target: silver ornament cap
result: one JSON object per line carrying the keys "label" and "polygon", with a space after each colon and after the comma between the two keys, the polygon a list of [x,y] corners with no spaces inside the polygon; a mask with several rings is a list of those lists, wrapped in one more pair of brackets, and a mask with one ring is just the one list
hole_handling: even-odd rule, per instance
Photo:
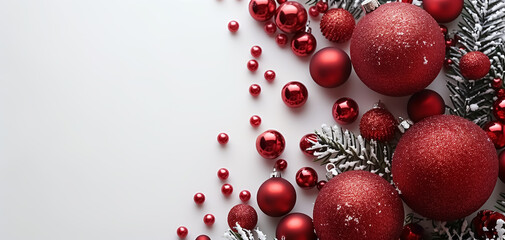
{"label": "silver ornament cap", "polygon": [[363,11],[367,14],[373,11],[379,7],[380,6],[380,2],[379,4],[378,0],[365,0],[364,2],[363,0],[362,7]]}

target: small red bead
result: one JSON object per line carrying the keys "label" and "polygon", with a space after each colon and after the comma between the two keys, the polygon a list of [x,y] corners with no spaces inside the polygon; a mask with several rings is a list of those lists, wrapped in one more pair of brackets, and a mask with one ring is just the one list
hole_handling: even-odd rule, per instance
{"label": "small red bead", "polygon": [[353,99],[344,97],[339,99],[338,99],[333,106],[332,110],[332,114],[335,121],[340,124],[349,124],[355,121],[359,114],[359,107],[358,105]]}
{"label": "small red bead", "polygon": [[210,237],[209,237],[205,235],[200,235],[194,240],[211,240]]}
{"label": "small red bead", "polygon": [[260,126],[261,122],[261,118],[257,115],[253,115],[252,117],[251,115],[250,122],[251,126],[256,127]]}
{"label": "small red bead", "polygon": [[456,45],[456,40],[454,39],[448,38],[450,39],[446,39],[445,44],[446,44],[446,48],[449,48]]}
{"label": "small red bead", "polygon": [[205,200],[205,195],[202,193],[196,193],[194,196],[194,202],[197,204],[203,204]]}
{"label": "small red bead", "polygon": [[288,41],[288,36],[286,34],[280,33],[282,34],[278,34],[275,39],[277,44],[282,47],[286,45]]}
{"label": "small red bead", "polygon": [[505,97],[505,89],[501,88],[503,89],[499,89],[496,93],[496,96],[500,98],[503,97]]}
{"label": "small red bead", "polygon": [[449,68],[453,63],[452,59],[448,58],[444,60],[444,66],[445,68]]}
{"label": "small red bead", "polygon": [[250,52],[252,56],[257,58],[261,56],[262,50],[260,46],[255,45],[255,46],[252,47],[250,51]]}
{"label": "small red bead", "polygon": [[226,180],[229,176],[229,171],[225,168],[220,168],[217,173],[218,178],[222,180]]}
{"label": "small red bead", "polygon": [[267,81],[271,82],[275,79],[276,75],[276,73],[272,70],[268,70],[264,73],[264,77]]}
{"label": "small red bead", "polygon": [[206,214],[203,219],[204,223],[208,226],[209,226],[213,225],[215,221],[215,217],[211,214]]}
{"label": "small red bead", "polygon": [[313,17],[318,17],[320,13],[319,12],[315,6],[311,6],[308,11],[309,15]]}
{"label": "small red bead", "polygon": [[275,33],[277,29],[277,27],[273,22],[269,22],[264,25],[264,29],[267,34],[271,35]]}
{"label": "small red bead", "polygon": [[318,182],[316,186],[318,190],[320,190],[324,187],[327,182],[328,181],[322,180]]}
{"label": "small red bead", "polygon": [[288,0],[277,0],[277,3],[280,4],[284,3]]}
{"label": "small red bead", "polygon": [[447,35],[448,31],[448,28],[447,27],[443,25],[439,25],[442,33],[443,33],[444,36]]}
{"label": "small red bead", "polygon": [[188,234],[188,229],[186,227],[182,226],[180,226],[177,230],[177,234],[179,237],[180,238],[185,238]]}
{"label": "small red bead", "polygon": [[316,186],[317,184],[318,177],[317,173],[313,168],[307,167],[302,167],[296,174],[295,180],[296,180],[297,185],[304,189],[310,189]]}
{"label": "small red bead", "polygon": [[239,197],[242,202],[246,202],[250,200],[251,196],[251,194],[248,190],[244,190],[239,193]]}
{"label": "small red bead", "polygon": [[491,83],[491,86],[495,89],[499,89],[501,88],[503,83],[502,80],[503,79],[498,78],[494,78]]}
{"label": "small red bead", "polygon": [[306,150],[314,145],[313,144],[312,142],[317,142],[318,140],[318,138],[316,134],[310,133],[312,134],[307,134],[305,135],[300,139],[299,146],[301,150],[305,155],[313,157],[314,150]]}
{"label": "small red bead", "polygon": [[230,32],[234,32],[233,33],[238,31],[239,27],[239,23],[237,21],[233,20],[228,23],[228,28]]}
{"label": "small red bead", "polygon": [[326,2],[320,1],[316,3],[316,7],[317,11],[321,13],[325,13],[328,9],[328,4]]}
{"label": "small red bead", "polygon": [[261,92],[261,87],[257,84],[253,84],[249,87],[249,91],[251,95],[255,97],[259,95]]}
{"label": "small red bead", "polygon": [[282,159],[278,159],[275,164],[276,171],[277,170],[282,171],[286,169],[288,164],[286,160]]}
{"label": "small red bead", "polygon": [[225,133],[219,133],[217,139],[217,141],[221,144],[226,144],[228,142],[229,138],[229,136]]}
{"label": "small red bead", "polygon": [[247,68],[252,72],[254,72],[258,69],[259,65],[257,61],[253,59],[251,60],[249,60],[247,64]]}
{"label": "small red bead", "polygon": [[227,196],[231,195],[233,191],[233,187],[229,184],[223,184],[221,190],[222,194],[226,196]]}

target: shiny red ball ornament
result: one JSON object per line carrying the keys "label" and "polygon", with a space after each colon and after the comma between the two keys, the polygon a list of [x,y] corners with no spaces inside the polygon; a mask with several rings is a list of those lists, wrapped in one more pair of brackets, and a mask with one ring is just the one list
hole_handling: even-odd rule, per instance
{"label": "shiny red ball ornament", "polygon": [[257,84],[253,84],[249,87],[249,91],[252,96],[255,97],[259,96],[261,92],[261,87]]}
{"label": "shiny red ball ornament", "polygon": [[311,218],[305,214],[299,213],[291,213],[282,218],[279,222],[276,229],[276,239],[291,240],[317,240],[317,237],[314,231],[314,226]]}
{"label": "shiny red ball ornament", "polygon": [[297,32],[299,33],[295,34],[291,41],[291,48],[294,54],[298,56],[302,57],[310,55],[315,51],[317,44],[316,38],[309,32]]}
{"label": "shiny red ball ornament", "polygon": [[494,78],[491,82],[491,86],[495,89],[499,89],[502,88],[503,84],[503,83],[502,79],[498,78]]}
{"label": "shiny red ball ornament", "polygon": [[194,240],[211,240],[210,237],[209,237],[205,235],[200,235]]}
{"label": "shiny red ball ornament", "polygon": [[497,120],[499,120],[503,122],[505,122],[505,98],[499,98],[494,102],[493,107],[493,114]]}
{"label": "shiny red ball ornament", "polygon": [[[405,203],[414,211],[425,217],[435,220],[448,221],[466,217],[481,207],[488,199],[494,189],[498,174],[498,160],[495,148],[484,131],[478,125],[459,116],[445,115],[437,115],[425,119],[415,124],[402,136],[397,145],[392,161],[392,169],[393,181],[401,192],[401,196]],[[453,207],[455,202],[459,203],[458,208]],[[465,151],[466,147],[471,148],[471,151]]]}
{"label": "shiny red ball ornament", "polygon": [[264,25],[264,29],[267,34],[271,35],[275,33],[277,29],[277,27],[273,22],[269,22]]}
{"label": "shiny red ball ornament", "polygon": [[302,30],[305,26],[308,18],[307,13],[303,5],[297,2],[293,1],[287,1],[279,6],[275,14],[275,23],[280,30],[286,33],[294,33]]}
{"label": "shiny red ball ornament", "polygon": [[471,222],[471,226],[474,233],[476,239],[482,240],[493,239],[500,239],[496,228],[497,226],[497,221],[500,220],[505,221],[505,217],[503,214],[489,210],[481,210]]}
{"label": "shiny red ball ornament", "polygon": [[505,126],[499,121],[493,121],[486,123],[483,128],[484,130],[487,134],[492,143],[494,144],[495,148],[500,149],[504,147],[505,147]]}
{"label": "shiny red ball ornament", "polygon": [[253,115],[252,117],[251,115],[250,122],[251,126],[256,127],[260,126],[261,122],[261,118],[259,116],[255,115]]}
{"label": "shiny red ball ornament", "polygon": [[442,33],[444,36],[447,35],[448,31],[448,28],[444,25],[439,25],[440,27],[440,29]]}
{"label": "shiny red ball ornament", "polygon": [[335,121],[340,124],[349,124],[355,121],[357,118],[359,114],[359,109],[358,105],[353,99],[344,97],[337,100],[334,104],[332,110],[332,115]]}
{"label": "shiny red ball ornament", "polygon": [[505,97],[505,89],[500,89],[496,92],[496,96],[500,98]]}
{"label": "shiny red ball ornament", "polygon": [[228,196],[232,194],[233,190],[233,189],[232,185],[228,184],[223,184],[221,188],[221,191],[223,195]]}
{"label": "shiny red ball ornament", "polygon": [[237,223],[244,229],[251,230],[253,230],[257,223],[258,219],[257,213],[256,212],[254,208],[249,205],[245,204],[240,204],[236,205],[229,211],[227,219],[228,224],[230,228],[231,229],[236,232],[235,228]]}
{"label": "shiny red ball ornament", "polygon": [[323,35],[327,40],[338,43],[342,43],[346,42],[350,40],[355,26],[355,20],[352,14],[348,11],[342,8],[333,8],[324,13],[321,19],[320,24],[320,29]]}
{"label": "shiny red ball ornament", "polygon": [[281,47],[283,47],[287,44],[288,40],[288,36],[285,34],[282,33],[278,34],[275,38],[276,43]]}
{"label": "shiny red ball ornament", "polygon": [[249,60],[247,64],[247,69],[248,67],[249,71],[254,72],[258,69],[259,65],[257,61],[253,59],[252,59],[250,60]]}
{"label": "shiny red ball ornament", "polygon": [[457,18],[460,14],[463,8],[463,4],[464,0],[423,0],[423,8],[438,22],[443,23],[447,23],[452,21]]}
{"label": "shiny red ball ornament", "polygon": [[290,212],[293,208],[296,202],[296,192],[294,188],[290,182],[280,177],[272,177],[263,183],[258,190],[257,195],[257,201],[258,205],[262,212],[269,216],[274,217],[279,217],[284,215]]}
{"label": "shiny red ball ornament", "polygon": [[217,137],[217,141],[221,144],[227,144],[229,140],[229,136],[225,133],[219,133]]}
{"label": "shiny red ball ornament", "polygon": [[215,221],[215,217],[211,214],[206,214],[203,219],[204,224],[208,226],[209,226],[213,225]]}
{"label": "shiny red ball ornament", "polygon": [[254,19],[258,21],[266,21],[273,17],[275,13],[276,9],[276,4],[274,0],[251,0],[249,4],[249,12],[250,14],[253,18]]}
{"label": "shiny red ball ornament", "polygon": [[403,227],[403,230],[400,237],[400,240],[422,240],[423,238],[424,231],[423,227],[416,223],[409,223]]}
{"label": "shiny red ball ornament", "polygon": [[322,180],[318,182],[316,186],[318,190],[320,190],[324,187],[327,182],[328,181]]}
{"label": "shiny red ball ornament", "polygon": [[221,180],[226,180],[229,176],[229,171],[225,168],[220,168],[217,173],[218,178]]}
{"label": "shiny red ball ornament", "polygon": [[239,28],[239,23],[237,21],[233,20],[229,22],[228,25],[228,30],[233,33],[237,32]]}
{"label": "shiny red ball ornament", "polygon": [[308,92],[306,87],[300,82],[293,81],[288,83],[282,88],[281,95],[283,101],[286,105],[287,106],[291,108],[296,108],[300,107],[304,105],[308,98]]}
{"label": "shiny red ball ornament", "polygon": [[276,76],[276,73],[272,70],[267,70],[266,72],[265,70],[264,76],[265,80],[267,80],[269,82],[275,81],[274,80]]}
{"label": "shiny red ball ornament", "polygon": [[313,157],[314,150],[307,150],[307,149],[312,147],[313,146],[313,142],[318,142],[318,139],[316,134],[310,133],[312,134],[307,134],[303,136],[300,140],[299,145],[301,151],[306,155],[310,157]]}
{"label": "shiny red ball ornament", "polygon": [[436,92],[428,89],[424,89],[412,95],[409,99],[407,106],[407,110],[409,118],[414,122],[418,122],[423,119],[427,117],[437,115],[441,115],[445,113],[445,103],[442,97]]}
{"label": "shiny red ball ornament", "polygon": [[489,72],[491,64],[488,56],[481,52],[477,51],[472,51],[474,52],[469,52],[464,55],[460,60],[459,66],[461,73],[465,78],[473,80],[477,80],[482,78],[486,76]]}
{"label": "shiny red ball ornament", "polygon": [[287,167],[288,164],[286,160],[282,159],[278,159],[275,164],[275,169],[280,171],[284,171]]}
{"label": "shiny red ball ornament", "polygon": [[200,204],[199,205],[204,203],[205,199],[205,195],[202,193],[196,193],[194,196],[194,201],[196,204]]}
{"label": "shiny red ball ornament", "polygon": [[442,68],[445,57],[445,45],[444,37],[437,22],[425,11],[417,6],[410,4],[398,2],[391,2],[381,6],[372,12],[365,15],[357,24],[351,39],[350,53],[354,69],[361,81],[371,89],[379,93],[390,96],[404,96],[412,94],[425,88],[434,80]]}
{"label": "shiny red ball ornament", "polygon": [[328,10],[328,4],[326,2],[322,1],[318,1],[315,6],[318,12],[322,13],[326,13]]}
{"label": "shiny red ball ornament", "polygon": [[296,174],[295,176],[295,180],[298,186],[304,189],[311,189],[315,187],[317,183],[318,179],[318,175],[316,171],[312,168],[308,167],[304,167],[300,169],[299,169]]}
{"label": "shiny red ball ornament", "polygon": [[308,11],[308,14],[313,17],[318,17],[320,13],[319,12],[315,6],[311,6]]}
{"label": "shiny red ball ornament", "polygon": [[350,171],[339,174],[327,182],[325,186],[321,190],[314,204],[313,217],[315,230],[320,240],[350,239],[357,240],[391,240],[399,238],[403,227],[404,217],[404,213],[403,204],[395,188],[387,181],[375,174],[365,171]]}
{"label": "shiny red ball ornament", "polygon": [[242,202],[246,202],[250,200],[251,196],[251,194],[248,190],[244,190],[239,193],[239,198]]}
{"label": "shiny red ball ornament", "polygon": [[333,88],[341,85],[346,82],[349,77],[351,73],[352,68],[351,61],[347,53],[340,49],[332,47],[328,47],[320,50],[312,57],[309,68],[312,79],[319,85],[326,88]]}
{"label": "shiny red ball ornament", "polygon": [[504,184],[505,182],[505,151],[503,151],[498,155],[499,165],[499,178]]}
{"label": "shiny red ball ornament", "polygon": [[185,238],[188,234],[188,229],[186,227],[182,226],[180,226],[177,230],[177,234],[179,238]]}
{"label": "shiny red ball ornament", "polygon": [[285,140],[281,133],[275,130],[267,130],[258,136],[256,140],[256,148],[259,154],[263,157],[267,159],[275,159],[281,155],[285,148]]}
{"label": "shiny red ball ornament", "polygon": [[394,139],[398,123],[395,117],[387,110],[381,107],[377,107],[370,110],[365,113],[361,118],[359,127],[361,135],[366,139],[370,140],[371,139],[381,142],[385,142],[390,141]]}
{"label": "shiny red ball ornament", "polygon": [[251,48],[250,52],[252,56],[257,58],[261,56],[262,50],[260,46],[254,45],[256,46],[251,47]]}

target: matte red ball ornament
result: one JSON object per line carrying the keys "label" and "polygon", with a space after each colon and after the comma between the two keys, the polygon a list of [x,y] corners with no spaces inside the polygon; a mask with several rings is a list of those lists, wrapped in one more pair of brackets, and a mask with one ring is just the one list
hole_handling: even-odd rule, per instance
{"label": "matte red ball ornament", "polygon": [[239,193],[239,198],[242,202],[246,202],[250,200],[251,196],[251,194],[248,190],[244,190]]}
{"label": "matte red ball ornament", "polygon": [[287,106],[291,108],[296,108],[300,107],[304,105],[308,98],[308,92],[306,87],[300,82],[293,81],[288,83],[282,88],[281,95],[283,101],[286,105]]}
{"label": "matte red ball ornament", "polygon": [[315,6],[318,12],[323,13],[327,12],[328,10],[328,4],[326,2],[322,1],[318,1]]}
{"label": "matte red ball ornament", "polygon": [[355,20],[352,14],[348,11],[342,8],[333,8],[324,13],[321,19],[320,24],[320,29],[323,35],[327,40],[338,43],[342,43],[346,42],[351,39],[352,34],[355,27]]}
{"label": "matte red ball ornament", "polygon": [[390,240],[399,238],[403,227],[404,215],[403,204],[397,192],[390,183],[377,175],[366,171],[349,171],[340,174],[329,180],[319,193],[314,205],[313,216],[315,230],[320,240],[350,239],[355,240]]}
{"label": "matte red ball ornament", "polygon": [[[498,174],[498,160],[495,148],[484,131],[476,124],[458,116],[446,115],[437,115],[425,119],[413,125],[400,139],[392,159],[392,169],[393,181],[401,192],[403,201],[414,211],[425,217],[436,220],[448,221],[466,217],[481,207],[488,199],[494,189]],[[455,202],[459,203],[458,208],[453,207]],[[467,148],[472,150],[466,152]]]}
{"label": "matte red ball ornament", "polygon": [[200,204],[199,205],[204,203],[205,199],[205,195],[202,193],[196,193],[194,196],[194,201],[196,204]]}
{"label": "matte red ball ornament", "polygon": [[442,97],[436,92],[428,89],[424,89],[412,95],[409,99],[407,106],[407,110],[409,118],[414,122],[418,122],[423,119],[427,117],[437,115],[441,115],[445,113],[445,103]]}
{"label": "matte red ball ornament", "polygon": [[267,34],[271,35],[275,33],[277,29],[277,27],[273,22],[269,22],[264,25],[264,29]]}
{"label": "matte red ball ornament", "polygon": [[450,22],[457,18],[460,14],[463,8],[463,4],[464,0],[423,0],[423,7],[437,22],[444,23]]}
{"label": "matte red ball ornament", "polygon": [[230,228],[231,229],[236,232],[235,228],[237,223],[243,228],[249,230],[253,230],[257,223],[258,218],[255,209],[249,205],[245,204],[238,204],[231,209],[228,214],[227,221]]}
{"label": "matte red ball ornament", "polygon": [[285,140],[281,133],[275,130],[267,130],[258,136],[256,140],[256,148],[259,154],[263,157],[269,159],[275,159],[281,155],[285,148]]}
{"label": "matte red ball ornament", "polygon": [[316,38],[310,32],[305,32],[301,31],[294,35],[294,36],[291,41],[291,49],[294,54],[298,56],[303,57],[310,55],[315,51],[317,44]]}
{"label": "matte red ball ornament", "polygon": [[423,227],[416,223],[409,223],[403,227],[403,230],[400,237],[400,240],[422,240],[423,238],[424,231]]}
{"label": "matte red ball ornament", "polygon": [[314,231],[314,226],[311,218],[305,214],[299,213],[291,213],[282,218],[279,222],[276,229],[276,239],[293,240],[317,240],[317,237]]}
{"label": "matte red ball ornament", "polygon": [[179,238],[185,238],[188,234],[188,229],[186,227],[182,226],[180,226],[177,230],[177,234]]}
{"label": "matte red ball ornament", "polygon": [[491,64],[488,56],[481,52],[477,51],[472,51],[474,52],[469,52],[464,55],[460,60],[459,66],[461,73],[465,78],[473,80],[477,80],[482,78],[486,76],[489,72]]}
{"label": "matte red ball ornament", "polygon": [[261,56],[262,50],[260,46],[254,45],[256,46],[251,47],[251,48],[250,52],[252,56],[257,58]]}
{"label": "matte red ball ornament", "polygon": [[499,98],[494,102],[493,107],[493,114],[497,120],[499,120],[503,122],[505,121],[505,98]]}
{"label": "matte red ball ornament", "polygon": [[349,124],[355,121],[357,118],[359,114],[359,109],[358,105],[353,99],[344,97],[337,100],[334,104],[332,110],[332,115],[334,119],[337,123],[345,125],[345,124]]}
{"label": "matte red ball ornament", "polygon": [[301,151],[306,155],[310,157],[313,157],[314,150],[306,150],[314,145],[314,141],[316,144],[318,141],[317,135],[312,133],[311,134],[307,134],[303,136],[300,140],[299,146]]}
{"label": "matte red ball ornament", "polygon": [[285,34],[282,33],[278,34],[275,38],[276,43],[281,47],[283,47],[287,44],[288,40],[288,36]]}
{"label": "matte red ball ornament", "polygon": [[222,194],[226,196],[230,196],[232,194],[233,190],[233,189],[232,185],[228,184],[223,184],[221,188],[221,190]]}
{"label": "matte red ball ornament", "polygon": [[394,139],[398,123],[395,117],[387,110],[381,107],[376,107],[366,112],[361,118],[359,127],[361,135],[366,139],[370,140],[371,139],[381,142],[385,142],[390,141]]}
{"label": "matte red ball ornament", "polygon": [[251,126],[256,127],[260,126],[261,122],[261,118],[259,116],[255,115],[253,115],[252,117],[251,115],[250,122]]}
{"label": "matte red ball ornament", "polygon": [[283,171],[287,168],[287,164],[288,165],[286,160],[282,159],[278,159],[275,164],[275,166],[274,166],[276,170]]}
{"label": "matte red ball ornament", "polygon": [[374,11],[365,15],[357,24],[351,39],[350,53],[354,69],[361,81],[371,89],[379,93],[390,96],[404,96],[412,94],[425,88],[434,80],[442,68],[445,57],[445,44],[444,37],[437,22],[425,11],[417,6],[410,4],[398,2],[392,2],[380,6]]}
{"label": "matte red ball ornament", "polygon": [[505,221],[505,217],[503,214],[489,210],[481,210],[471,222],[471,226],[474,233],[476,239],[482,240],[493,239],[500,239],[497,230],[497,221],[500,220]]}
{"label": "matte red ball ornament", "polygon": [[256,84],[252,84],[249,88],[249,93],[254,97],[255,97],[259,96],[261,92],[261,88],[260,85]]}
{"label": "matte red ball ornament", "polygon": [[203,219],[204,224],[208,226],[209,226],[213,225],[215,221],[215,217],[211,214],[206,214]]}
{"label": "matte red ball ornament", "polygon": [[225,133],[219,133],[217,137],[217,141],[221,144],[227,144],[229,140],[229,136]]}
{"label": "matte red ball ornament", "polygon": [[299,169],[296,174],[295,176],[295,180],[298,186],[304,189],[311,189],[315,187],[317,183],[318,179],[318,175],[316,171],[312,168],[308,167],[304,167],[300,169]]}
{"label": "matte red ball ornament", "polygon": [[266,72],[265,70],[264,76],[265,80],[267,80],[269,82],[275,81],[274,80],[276,76],[276,73],[272,70],[267,70]]}
{"label": "matte red ball ornament", "polygon": [[194,240],[211,240],[210,237],[209,237],[205,235],[200,235]]}
{"label": "matte red ball ornament", "polygon": [[352,68],[351,61],[347,53],[340,49],[332,47],[328,47],[320,50],[315,54],[313,56],[310,62],[310,66],[309,68],[312,79],[319,85],[326,88],[331,88],[339,86],[346,82],[349,77],[351,73]]}
{"label": "matte red ball ornament", "polygon": [[221,180],[226,180],[229,176],[229,171],[225,168],[220,168],[217,173],[218,178]]}
{"label": "matte red ball ornament", "polygon": [[239,28],[239,23],[237,21],[233,20],[229,22],[228,25],[228,30],[233,33],[237,32]]}
{"label": "matte red ball ornament", "polygon": [[253,59],[252,59],[250,60],[249,60],[247,64],[247,69],[248,67],[249,71],[254,72],[258,69],[259,65],[257,61]]}
{"label": "matte red ball ornament", "polygon": [[251,0],[249,4],[249,12],[252,17],[256,20],[259,21],[266,21],[273,17],[275,13],[276,9],[276,4],[274,0]]}
{"label": "matte red ball ornament", "polygon": [[293,1],[287,1],[279,6],[275,14],[275,23],[280,30],[286,33],[294,33],[304,29],[308,18],[307,13],[303,5],[297,2]]}
{"label": "matte red ball ornament", "polygon": [[296,192],[294,188],[290,182],[280,177],[272,177],[263,183],[258,190],[257,195],[257,201],[258,205],[262,212],[269,216],[274,217],[279,217],[284,215],[290,212],[293,208],[296,202]]}
{"label": "matte red ball ornament", "polygon": [[504,184],[505,182],[505,151],[501,151],[499,155],[498,154],[499,166],[499,178]]}
{"label": "matte red ball ornament", "polygon": [[483,128],[484,130],[487,134],[492,143],[494,144],[495,148],[500,149],[504,147],[505,147],[505,126],[499,121],[493,121],[486,123]]}

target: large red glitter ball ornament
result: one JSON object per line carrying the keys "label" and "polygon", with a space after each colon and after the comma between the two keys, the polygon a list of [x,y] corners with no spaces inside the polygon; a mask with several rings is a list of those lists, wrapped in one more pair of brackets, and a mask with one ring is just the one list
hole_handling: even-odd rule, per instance
{"label": "large red glitter ball ornament", "polygon": [[397,192],[390,183],[377,175],[366,171],[349,171],[338,175],[326,183],[319,193],[314,205],[313,216],[316,233],[320,240],[348,239],[359,240],[387,240],[398,239],[402,231],[404,218],[404,211],[402,202]]}
{"label": "large red glitter ball ornament", "polygon": [[276,4],[274,0],[251,0],[249,4],[249,12],[252,17],[256,20],[259,21],[266,21],[273,17],[275,13],[276,9]]}
{"label": "large red glitter ball ornament", "polygon": [[311,218],[305,214],[299,213],[291,213],[282,218],[279,222],[276,229],[276,239],[293,240],[316,240],[317,237],[314,231],[314,226]]}
{"label": "large red glitter ball ornament", "polygon": [[503,151],[498,155],[499,163],[499,178],[504,184],[505,182],[505,151]]}
{"label": "large red glitter ball ornament", "polygon": [[460,60],[459,66],[461,73],[465,78],[473,80],[477,80],[482,78],[486,76],[489,72],[491,64],[488,56],[481,52],[477,51],[472,51],[474,52],[469,52],[464,55]]}
{"label": "large red glitter ball ornament", "polygon": [[366,139],[372,139],[380,142],[384,142],[392,140],[395,136],[396,131],[398,123],[395,117],[387,110],[381,107],[376,107],[366,112],[361,118],[359,127],[361,135]]}
{"label": "large red glitter ball ornament", "polygon": [[450,22],[457,18],[460,14],[463,8],[463,4],[464,0],[423,0],[423,7],[437,22],[444,23]]}
{"label": "large red glitter ball ornament", "polygon": [[499,239],[498,233],[496,228],[498,219],[499,220],[505,221],[505,217],[503,214],[489,210],[483,210],[478,212],[477,216],[472,220],[471,225],[473,231],[476,239],[482,240],[487,239]]}
{"label": "large red glitter ball ornament", "polygon": [[304,167],[300,169],[299,169],[296,174],[295,176],[295,180],[298,186],[304,189],[311,189],[315,187],[317,183],[318,179],[318,175],[316,171],[312,168],[308,167]]}
{"label": "large red glitter ball ornament", "polygon": [[285,140],[281,133],[277,131],[273,130],[267,130],[258,136],[256,140],[256,148],[259,154],[263,157],[268,159],[272,159],[276,158],[281,155],[284,150],[285,146]]}
{"label": "large red glitter ball ornament", "polygon": [[505,147],[505,126],[499,121],[489,121],[483,128],[484,130],[487,134],[490,140],[491,140],[495,147],[499,149]]}
{"label": "large red glitter ball ornament", "polygon": [[499,98],[494,102],[493,107],[493,114],[495,117],[497,119],[503,122],[504,120],[505,122],[505,98]]}
{"label": "large red glitter ball ornament", "polygon": [[[402,198],[411,209],[425,217],[436,220],[449,221],[465,217],[477,210],[485,203],[494,189],[498,174],[498,161],[495,149],[485,132],[476,124],[458,116],[442,115],[436,115],[425,119],[413,125],[400,139],[392,159],[392,169],[393,181],[402,194]],[[457,201],[458,207],[453,207]]]}
{"label": "large red glitter ball ornament", "polygon": [[332,110],[332,115],[335,121],[340,124],[349,124],[355,121],[357,118],[359,114],[359,109],[358,105],[353,99],[344,97],[337,100],[334,104]]}
{"label": "large red glitter ball ornament", "polygon": [[323,87],[330,88],[336,87],[341,85],[346,82],[349,77],[351,73],[352,68],[351,61],[347,53],[340,49],[332,47],[328,47],[320,50],[313,56],[310,62],[310,73],[313,80],[319,85]]}
{"label": "large red glitter ball ornament", "polygon": [[297,32],[299,33],[295,34],[291,41],[291,48],[293,52],[296,55],[302,57],[307,56],[311,54],[315,51],[317,44],[316,38],[309,32]]}
{"label": "large red glitter ball ornament", "polygon": [[293,81],[288,83],[282,88],[281,95],[283,101],[287,106],[292,108],[296,108],[300,107],[304,105],[308,98],[308,92],[306,87],[300,82]]}
{"label": "large red glitter ball ornament", "polygon": [[233,227],[236,227],[237,222],[242,228],[246,229],[251,230],[256,226],[258,219],[257,213],[256,212],[254,208],[249,205],[245,204],[238,204],[231,209],[228,214],[227,220],[229,227],[235,231],[237,230]]}
{"label": "large red glitter ball ornament", "polygon": [[422,240],[424,231],[423,227],[418,224],[414,223],[410,223],[406,225],[405,225],[401,234],[400,239],[401,240]]}
{"label": "large red glitter ball ornament", "polygon": [[209,237],[205,235],[200,235],[194,240],[211,240],[210,237]]}
{"label": "large red glitter ball ornament", "polygon": [[374,11],[364,16],[358,23],[353,33],[351,40],[350,52],[353,65],[356,73],[366,86],[379,93],[390,96],[404,96],[412,94],[425,88],[435,79],[443,66],[445,55],[445,44],[444,37],[437,22],[424,10],[414,5],[400,2],[393,2],[382,5]]}
{"label": "large red glitter ball ornament", "polygon": [[287,1],[279,6],[275,14],[275,22],[278,28],[282,31],[288,33],[294,33],[304,29],[307,21],[308,15],[306,10],[303,5],[297,2],[293,1]]}
{"label": "large red glitter ball ornament", "polygon": [[428,89],[424,89],[412,95],[409,99],[407,106],[407,110],[409,118],[414,122],[417,122],[427,117],[435,115],[441,115],[445,113],[445,103],[442,97],[436,92],[432,90]]}
{"label": "large red glitter ball ornament", "polygon": [[314,144],[318,142],[318,138],[316,134],[310,133],[312,134],[307,134],[305,135],[300,139],[299,146],[302,152],[306,155],[310,157],[313,157],[314,150],[308,150],[308,148],[311,148]]}
{"label": "large red glitter ball ornament", "polygon": [[355,20],[352,14],[348,11],[342,8],[333,8],[324,13],[321,19],[320,25],[320,29],[325,38],[333,42],[342,43],[346,42],[351,39],[352,34],[355,27]]}
{"label": "large red glitter ball ornament", "polygon": [[257,202],[260,209],[267,215],[273,217],[279,217],[284,215],[290,212],[293,208],[296,202],[296,192],[294,188],[290,182],[280,177],[274,177],[267,180],[262,184],[258,190],[257,195]]}

